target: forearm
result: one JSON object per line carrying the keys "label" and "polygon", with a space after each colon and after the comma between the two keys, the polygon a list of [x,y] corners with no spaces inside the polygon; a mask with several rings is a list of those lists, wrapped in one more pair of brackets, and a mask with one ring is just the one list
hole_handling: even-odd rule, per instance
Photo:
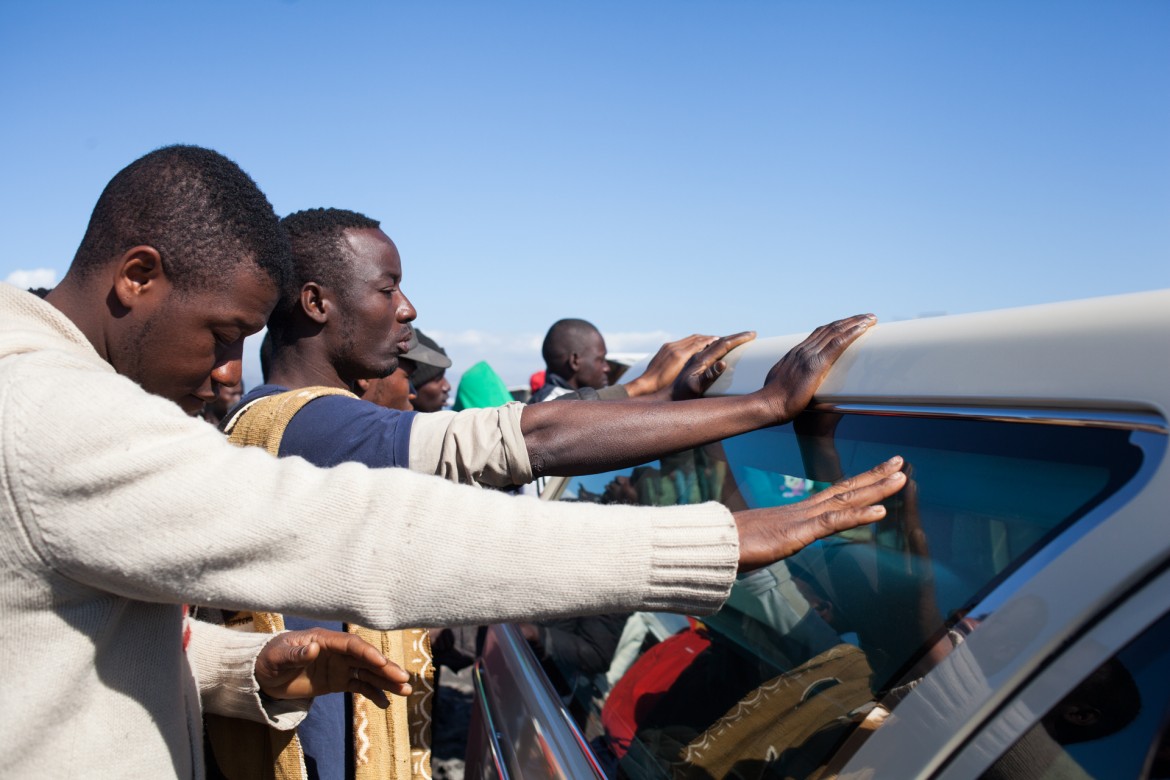
{"label": "forearm", "polygon": [[521,419],[521,429],[534,475],[575,475],[601,472],[640,464],[669,453],[687,449],[776,423],[775,408],[756,393],[748,396],[704,399],[675,402],[610,401],[605,403],[555,402],[524,407]]}

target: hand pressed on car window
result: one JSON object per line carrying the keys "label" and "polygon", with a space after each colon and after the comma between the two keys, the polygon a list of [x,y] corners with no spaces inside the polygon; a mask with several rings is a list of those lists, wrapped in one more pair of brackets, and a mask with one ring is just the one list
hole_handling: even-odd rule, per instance
{"label": "hand pressed on car window", "polygon": [[790,556],[817,540],[851,528],[878,521],[887,515],[885,508],[878,503],[901,490],[906,485],[906,476],[900,471],[903,462],[900,456],[895,457],[857,476],[840,480],[824,490],[795,504],[734,512],[740,543],[740,571],[750,571]]}

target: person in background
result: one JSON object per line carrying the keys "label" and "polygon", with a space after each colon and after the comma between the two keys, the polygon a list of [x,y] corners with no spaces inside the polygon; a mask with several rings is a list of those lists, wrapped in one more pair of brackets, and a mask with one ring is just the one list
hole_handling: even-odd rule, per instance
{"label": "person in background", "polygon": [[480,361],[464,372],[460,379],[453,410],[457,412],[465,409],[484,408],[499,406],[514,401],[504,382],[486,361]]}
{"label": "person in background", "polygon": [[[415,333],[417,337],[411,348],[400,357],[398,367],[387,376],[379,378],[363,378],[355,380],[355,393],[358,397],[388,409],[403,411],[412,411],[416,395],[412,380],[412,373],[419,371],[423,367],[445,369],[451,366],[451,361],[436,344],[433,348],[422,342],[423,334],[416,329]],[[428,337],[427,342],[434,344]]]}
{"label": "person in background", "polygon": [[241,398],[245,391],[243,380],[237,384],[229,386],[219,386],[215,400],[204,405],[201,417],[212,425],[218,426],[220,422]]}
{"label": "person in background", "polygon": [[421,357],[417,358],[409,358],[404,355],[402,359],[408,360],[407,368],[415,394],[412,404],[415,411],[427,413],[439,411],[445,407],[449,398],[451,386],[445,376],[445,370],[452,365],[443,348],[415,327]]}
{"label": "person in background", "polygon": [[546,365],[539,388],[533,380],[533,393],[526,403],[533,404],[560,398],[579,400],[608,400],[634,398],[655,393],[661,388],[653,378],[660,368],[677,373],[689,357],[716,341],[715,337],[696,334],[664,345],[655,356],[643,374],[628,383],[610,386],[609,381],[611,367],[606,358],[606,343],[598,329],[590,322],[580,319],[562,319],[551,325],[542,345],[542,355]]}

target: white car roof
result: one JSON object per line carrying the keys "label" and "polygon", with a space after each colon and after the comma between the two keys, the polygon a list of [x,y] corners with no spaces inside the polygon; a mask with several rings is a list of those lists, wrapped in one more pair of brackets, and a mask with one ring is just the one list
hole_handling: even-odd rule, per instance
{"label": "white car roof", "polygon": [[[1069,407],[1122,411],[1153,411],[1165,417],[1170,406],[1170,289],[1052,304],[879,324],[857,342],[839,360],[817,394],[817,403],[896,403],[946,405]],[[771,366],[806,334],[758,339],[734,351],[727,359],[731,367],[708,394],[743,394],[759,388]]]}

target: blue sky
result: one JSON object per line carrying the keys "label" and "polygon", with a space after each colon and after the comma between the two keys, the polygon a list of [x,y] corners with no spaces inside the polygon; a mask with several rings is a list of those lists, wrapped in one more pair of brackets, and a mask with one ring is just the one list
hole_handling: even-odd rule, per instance
{"label": "blue sky", "polygon": [[453,353],[454,373],[485,358],[512,384],[539,367],[539,341],[548,325],[562,315],[592,319],[616,351],[643,351],[690,332],[790,334],[859,310],[890,320],[997,308],[1170,286],[1170,2],[606,2],[281,2],[277,0],[68,3],[0,1],[0,278],[21,282],[64,273],[102,186],[119,168],[154,147],[179,141],[210,146],[234,158],[258,181],[280,213],[316,206],[354,208],[380,220],[403,253],[406,290],[420,311],[418,323]]}

